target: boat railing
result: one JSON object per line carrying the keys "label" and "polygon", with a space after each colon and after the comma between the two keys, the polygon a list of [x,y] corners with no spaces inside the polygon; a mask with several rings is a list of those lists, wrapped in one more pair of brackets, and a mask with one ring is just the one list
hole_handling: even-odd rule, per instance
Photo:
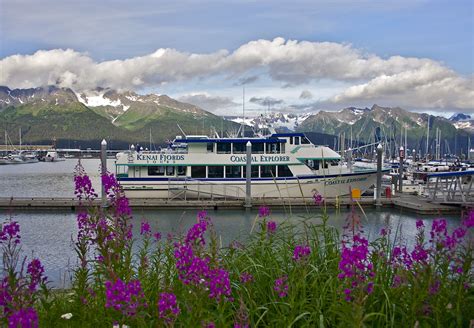
{"label": "boat railing", "polygon": [[187,198],[191,193],[193,199],[197,198],[202,199],[245,199],[245,192],[244,188],[227,184],[200,180],[191,178],[183,178],[185,179],[173,180],[168,180],[168,200],[179,199],[187,200]]}

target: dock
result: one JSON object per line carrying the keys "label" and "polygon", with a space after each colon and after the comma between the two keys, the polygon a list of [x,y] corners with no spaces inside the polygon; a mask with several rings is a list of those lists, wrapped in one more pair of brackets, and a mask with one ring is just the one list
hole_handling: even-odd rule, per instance
{"label": "dock", "polygon": [[[412,195],[398,195],[390,198],[382,198],[382,208],[397,208],[421,215],[425,215],[458,214],[470,208],[474,208],[474,203],[465,203],[447,204],[432,202],[428,198]],[[131,208],[142,209],[180,209],[184,208],[199,209],[207,208],[220,209],[235,209],[244,208],[245,200],[237,199],[189,199],[187,200],[142,198],[138,199],[131,198],[129,200]],[[0,211],[17,210],[67,210],[74,211],[82,206],[80,202],[74,198],[60,197],[49,198],[43,197],[0,197]],[[292,207],[297,208],[312,207],[316,206],[312,198],[287,198],[283,199],[275,198],[252,199],[252,205],[255,209],[262,205],[266,205],[272,208],[285,208]],[[325,205],[328,209],[341,208],[349,208],[352,204],[366,208],[376,208],[374,198],[372,197],[363,197],[352,200],[348,197],[325,199]],[[99,198],[92,202],[91,206],[101,206],[101,199]]]}

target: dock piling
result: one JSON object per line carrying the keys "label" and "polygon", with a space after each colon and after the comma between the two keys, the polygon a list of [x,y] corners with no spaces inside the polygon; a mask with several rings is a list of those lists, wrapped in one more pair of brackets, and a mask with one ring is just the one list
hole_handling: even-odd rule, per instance
{"label": "dock piling", "polygon": [[[106,153],[107,149],[107,143],[105,139],[103,139],[101,143],[101,175],[103,176],[106,174],[107,170],[107,157]],[[103,208],[107,207],[107,197],[105,189],[105,186],[102,179],[101,180],[101,204]]]}
{"label": "dock piling", "polygon": [[248,141],[246,145],[246,188],[245,203],[244,207],[249,210],[252,206],[251,203],[251,149],[252,145],[250,141]]}
{"label": "dock piling", "polygon": [[399,173],[399,193],[402,193],[403,187],[403,172],[404,166],[403,168],[404,162],[404,148],[402,145],[400,148],[399,158],[400,156]]}
{"label": "dock piling", "polygon": [[381,144],[380,143],[377,147],[377,178],[375,194],[376,194],[376,204],[377,208],[382,206],[381,199],[382,177],[382,158],[383,148]]}

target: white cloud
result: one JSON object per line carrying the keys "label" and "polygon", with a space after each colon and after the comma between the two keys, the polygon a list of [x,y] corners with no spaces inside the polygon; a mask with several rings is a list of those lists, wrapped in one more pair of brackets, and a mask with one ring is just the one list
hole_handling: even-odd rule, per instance
{"label": "white cloud", "polygon": [[189,94],[181,96],[177,99],[180,101],[192,104],[213,112],[224,112],[225,109],[239,105],[233,101],[231,97],[213,96],[206,93],[196,93],[192,94]]}
{"label": "white cloud", "polygon": [[160,49],[148,55],[121,60],[114,60],[98,62],[92,59],[87,53],[58,49],[37,52],[31,55],[15,55],[4,58],[0,61],[0,85],[23,88],[51,84],[82,90],[103,87],[138,90],[173,83],[221,76],[225,79],[244,79],[257,73],[267,76],[273,81],[295,86],[321,80],[340,81],[353,85],[330,98],[329,102],[340,104],[373,101],[392,101],[399,105],[411,107],[472,109],[474,105],[473,77],[465,78],[440,63],[430,59],[393,56],[385,59],[373,54],[366,54],[348,44],[329,42],[316,42],[287,40],[276,38],[272,40],[259,40],[248,42],[232,52],[222,50],[206,54],[198,54],[183,52],[173,49]]}
{"label": "white cloud", "polygon": [[308,90],[303,90],[300,95],[299,98],[302,99],[311,99],[313,98],[313,94]]}

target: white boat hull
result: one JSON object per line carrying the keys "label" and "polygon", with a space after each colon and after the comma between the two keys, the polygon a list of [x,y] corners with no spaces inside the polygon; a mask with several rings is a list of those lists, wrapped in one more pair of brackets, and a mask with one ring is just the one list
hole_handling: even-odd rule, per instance
{"label": "white boat hull", "polygon": [[[351,190],[358,189],[363,193],[376,183],[376,171],[364,173],[350,173],[337,176],[320,177],[281,178],[275,179],[252,179],[251,192],[252,198],[308,198],[318,193],[327,199],[350,194]],[[194,179],[131,179],[123,178],[119,180],[127,197],[132,198],[184,198],[188,199],[205,198],[232,198],[241,199],[245,198],[246,179],[223,179],[219,181],[209,181],[209,179],[198,180]]]}

